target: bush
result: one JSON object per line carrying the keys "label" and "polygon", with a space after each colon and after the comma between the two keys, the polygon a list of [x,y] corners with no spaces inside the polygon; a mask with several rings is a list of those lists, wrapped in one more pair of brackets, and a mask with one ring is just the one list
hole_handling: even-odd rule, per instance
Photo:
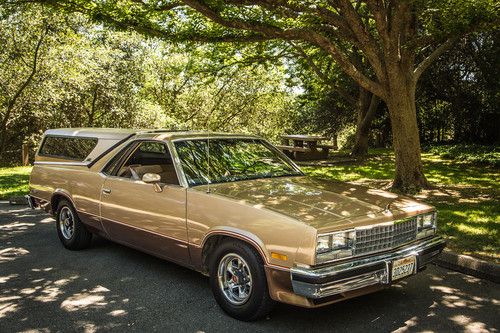
{"label": "bush", "polygon": [[439,156],[444,159],[451,159],[471,163],[490,166],[498,168],[500,167],[500,146],[487,146],[472,144],[460,144],[458,145],[453,145],[433,146],[423,149],[428,152]]}

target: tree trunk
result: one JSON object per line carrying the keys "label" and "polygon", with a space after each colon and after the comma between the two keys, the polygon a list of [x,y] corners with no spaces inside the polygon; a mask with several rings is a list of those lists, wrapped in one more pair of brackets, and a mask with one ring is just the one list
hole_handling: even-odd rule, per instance
{"label": "tree trunk", "polygon": [[351,155],[357,157],[365,157],[368,153],[369,137],[371,124],[376,114],[376,111],[380,101],[378,97],[360,87],[360,88],[357,106],[357,121],[355,141],[354,145],[352,149]]}
{"label": "tree trunk", "polygon": [[389,86],[389,93],[387,97],[387,104],[389,111],[391,123],[396,167],[393,188],[406,193],[416,192],[422,188],[428,188],[429,184],[423,172],[423,166],[421,160],[421,156],[419,134],[417,123],[415,99],[415,85],[403,70],[399,70],[394,75],[390,75]]}
{"label": "tree trunk", "polygon": [[1,161],[4,157],[4,155],[6,148],[6,138],[7,134],[6,130],[2,130],[1,132],[0,130],[0,159]]}

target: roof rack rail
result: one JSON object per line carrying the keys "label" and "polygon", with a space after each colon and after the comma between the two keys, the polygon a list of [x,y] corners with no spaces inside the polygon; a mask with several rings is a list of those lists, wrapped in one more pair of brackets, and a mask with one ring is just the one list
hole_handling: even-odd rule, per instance
{"label": "roof rack rail", "polygon": [[192,130],[186,129],[156,129],[152,130],[139,131],[136,133],[160,133],[177,132],[188,132]]}

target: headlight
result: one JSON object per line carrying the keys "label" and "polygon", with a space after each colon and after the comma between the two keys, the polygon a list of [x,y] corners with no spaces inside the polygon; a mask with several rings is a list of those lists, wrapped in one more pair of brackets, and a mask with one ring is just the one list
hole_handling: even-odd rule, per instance
{"label": "headlight", "polygon": [[436,233],[437,223],[437,215],[436,211],[431,213],[423,214],[417,216],[417,238],[421,238],[433,235]]}
{"label": "headlight", "polygon": [[328,236],[318,236],[317,242],[316,253],[319,254],[327,252],[331,251],[330,250],[330,236],[326,235]]}
{"label": "headlight", "polygon": [[318,235],[317,239],[316,254],[316,263],[318,264],[333,260],[351,256],[353,255],[353,247],[355,236],[354,230],[348,230],[350,231],[345,231],[322,235]]}

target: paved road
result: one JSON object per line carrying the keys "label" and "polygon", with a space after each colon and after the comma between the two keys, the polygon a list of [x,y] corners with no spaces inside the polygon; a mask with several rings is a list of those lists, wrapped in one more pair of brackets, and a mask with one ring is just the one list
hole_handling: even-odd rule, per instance
{"label": "paved road", "polygon": [[39,211],[32,211],[22,206],[10,206],[0,203],[0,332],[36,330],[44,331],[107,331],[218,332],[224,331],[279,332],[297,331],[362,332],[416,331],[453,332],[496,332],[500,324],[500,290],[497,284],[446,270],[433,266],[424,272],[397,285],[377,293],[319,309],[310,310],[279,304],[269,318],[253,323],[240,322],[228,317],[218,308],[210,292],[207,278],[197,273],[162,260],[102,239],[95,239],[90,249],[78,252],[67,251],[60,245],[55,232],[53,219]]}

